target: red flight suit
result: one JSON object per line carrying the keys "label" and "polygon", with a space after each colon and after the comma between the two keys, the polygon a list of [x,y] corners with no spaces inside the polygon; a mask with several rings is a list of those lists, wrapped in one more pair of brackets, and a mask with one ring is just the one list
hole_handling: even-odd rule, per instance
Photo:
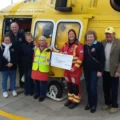
{"label": "red flight suit", "polygon": [[73,55],[73,60],[72,67],[74,70],[74,72],[70,72],[69,70],[65,70],[64,77],[65,75],[65,80],[67,81],[68,89],[68,100],[69,100],[75,103],[79,103],[81,98],[81,93],[80,82],[80,78],[82,74],[82,68],[79,67],[81,66],[83,59],[83,45],[78,42],[74,43],[69,47],[69,43],[68,42],[66,43],[65,44],[60,51],[62,53],[70,55]]}

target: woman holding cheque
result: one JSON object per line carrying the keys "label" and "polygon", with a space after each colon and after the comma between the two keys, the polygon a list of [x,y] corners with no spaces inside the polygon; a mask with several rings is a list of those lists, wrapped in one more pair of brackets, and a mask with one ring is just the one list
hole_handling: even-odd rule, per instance
{"label": "woman holding cheque", "polygon": [[64,54],[73,55],[73,59],[72,68],[69,70],[65,70],[64,77],[65,75],[65,80],[67,81],[68,91],[68,100],[64,105],[68,107],[69,109],[73,109],[74,108],[79,104],[81,97],[80,79],[80,78],[82,74],[82,69],[80,67],[83,60],[83,48],[82,44],[79,43],[77,38],[75,30],[71,29],[68,32],[68,42],[66,42],[60,51],[60,52]]}

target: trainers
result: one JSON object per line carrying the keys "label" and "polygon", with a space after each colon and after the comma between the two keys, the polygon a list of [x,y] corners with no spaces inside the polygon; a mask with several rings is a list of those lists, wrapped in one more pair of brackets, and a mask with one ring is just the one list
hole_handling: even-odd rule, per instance
{"label": "trainers", "polygon": [[112,114],[117,112],[118,110],[118,108],[112,108],[114,107],[110,108],[109,113]]}
{"label": "trainers", "polygon": [[12,93],[14,97],[17,96],[17,92],[14,90],[13,89]]}
{"label": "trainers", "polygon": [[102,110],[107,110],[111,107],[108,105],[103,105],[102,108]]}
{"label": "trainers", "polygon": [[3,92],[3,97],[7,98],[8,97],[8,93],[7,92]]}

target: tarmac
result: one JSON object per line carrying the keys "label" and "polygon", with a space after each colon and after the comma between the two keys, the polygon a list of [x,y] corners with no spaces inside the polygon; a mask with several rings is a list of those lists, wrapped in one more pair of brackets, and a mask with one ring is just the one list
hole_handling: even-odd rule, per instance
{"label": "tarmac", "polygon": [[[85,105],[87,104],[87,100],[86,89],[84,80],[81,81],[82,94],[82,98],[79,106],[78,106],[74,109],[71,110],[66,107],[64,107],[64,103],[68,100],[66,99],[64,100],[59,102],[46,98],[44,102],[38,102],[38,100],[33,99],[33,96],[25,96],[24,94],[24,90],[18,87],[18,78],[17,80],[17,89],[18,95],[17,97],[13,97],[11,91],[9,91],[9,96],[8,98],[4,98],[2,95],[2,91],[1,86],[0,84],[0,120],[120,120],[120,108],[119,108],[117,113],[113,114],[109,114],[109,112],[107,111],[103,111],[102,112],[101,107],[104,103],[102,85],[102,79],[99,79],[98,84],[98,91],[99,95],[98,101],[98,105],[96,113],[90,113],[90,111],[88,111],[84,110]],[[120,105],[120,88],[119,90],[119,99],[118,101]],[[1,83],[1,78],[0,81]]]}

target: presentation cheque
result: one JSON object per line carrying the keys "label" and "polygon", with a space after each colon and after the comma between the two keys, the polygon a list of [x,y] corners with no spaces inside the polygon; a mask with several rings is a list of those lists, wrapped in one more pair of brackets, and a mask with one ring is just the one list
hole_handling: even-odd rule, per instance
{"label": "presentation cheque", "polygon": [[51,61],[51,66],[52,66],[64,69],[69,70],[71,69],[72,65],[73,56],[71,55],[64,54],[52,52]]}

